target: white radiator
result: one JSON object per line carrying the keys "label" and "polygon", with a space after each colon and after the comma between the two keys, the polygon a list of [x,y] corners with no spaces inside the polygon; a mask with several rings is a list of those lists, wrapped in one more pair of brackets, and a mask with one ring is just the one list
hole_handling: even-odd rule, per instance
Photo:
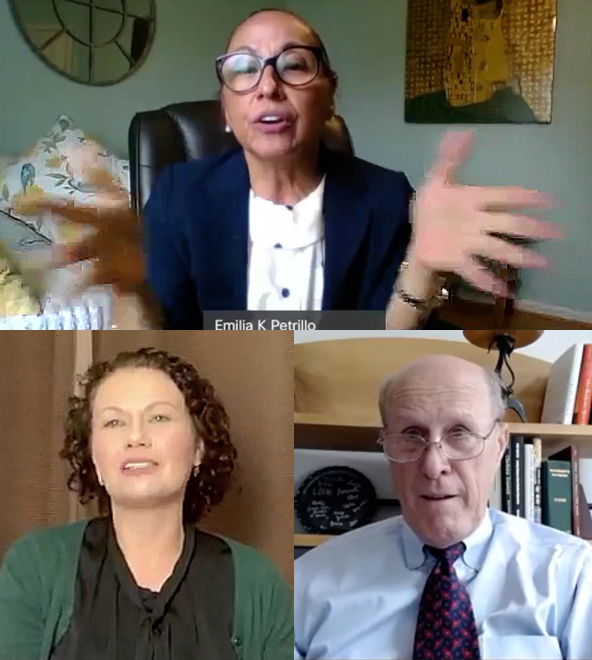
{"label": "white radiator", "polygon": [[0,318],[0,330],[67,330],[90,329],[94,330],[111,329],[112,325],[111,306],[111,296],[109,291],[100,291],[81,295],[79,300],[71,301],[67,304],[55,302],[47,302],[41,315],[28,315]]}

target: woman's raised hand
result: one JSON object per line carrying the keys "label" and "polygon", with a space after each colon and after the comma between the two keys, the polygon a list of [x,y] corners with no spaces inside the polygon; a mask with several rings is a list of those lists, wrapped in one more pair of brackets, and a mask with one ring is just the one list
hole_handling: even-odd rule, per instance
{"label": "woman's raised hand", "polygon": [[531,241],[563,237],[563,232],[552,224],[524,213],[525,210],[546,211],[553,207],[551,196],[540,192],[519,187],[487,187],[463,185],[455,182],[455,173],[467,158],[472,142],[472,132],[449,132],[441,141],[437,158],[417,193],[412,212],[412,237],[410,254],[416,262],[432,272],[454,272],[476,287],[499,296],[508,296],[507,285],[477,261],[476,257],[497,261],[519,268],[543,268],[548,265],[546,260],[534,251],[504,240],[502,236],[519,237]]}
{"label": "woman's raised hand", "polygon": [[111,177],[105,169],[93,168],[84,171],[84,181],[94,186],[96,192],[93,204],[83,205],[43,196],[22,206],[19,211],[26,213],[51,212],[53,221],[74,223],[93,229],[78,241],[56,246],[54,253],[53,267],[59,267],[85,260],[94,260],[89,284],[111,284],[118,294],[140,293],[144,287],[144,256],[142,246],[142,231],[141,220],[130,206],[128,196]]}
{"label": "woman's raised hand", "polygon": [[[143,249],[141,217],[131,208],[128,192],[124,191],[105,169],[96,165],[81,148],[77,153],[83,170],[75,174],[85,182],[92,185],[96,191],[92,204],[82,205],[48,197],[42,197],[29,201],[18,210],[25,213],[51,212],[53,221],[71,223],[87,229],[80,240],[55,246],[49,268],[59,268],[78,262],[92,260],[92,267],[83,282],[79,283],[78,290],[94,284],[110,284],[118,298],[131,302],[130,297],[140,303],[142,322],[151,327],[159,327],[162,321],[159,306],[145,280],[145,261]],[[135,304],[127,304],[126,309],[137,308]]]}

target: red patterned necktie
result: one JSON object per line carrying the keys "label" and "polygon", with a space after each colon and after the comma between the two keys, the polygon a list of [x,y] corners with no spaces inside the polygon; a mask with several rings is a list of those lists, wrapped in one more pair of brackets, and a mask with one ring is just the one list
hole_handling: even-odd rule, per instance
{"label": "red patterned necktie", "polygon": [[453,566],[455,562],[464,552],[466,546],[462,542],[445,549],[439,549],[425,546],[437,561],[428,578],[421,598],[415,634],[413,660],[426,660],[450,658],[455,659],[480,659],[477,631],[472,607],[467,590],[460,581]]}

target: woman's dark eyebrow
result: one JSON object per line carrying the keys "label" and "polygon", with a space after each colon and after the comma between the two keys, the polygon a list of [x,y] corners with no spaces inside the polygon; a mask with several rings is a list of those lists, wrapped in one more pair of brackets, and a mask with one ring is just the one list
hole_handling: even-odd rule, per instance
{"label": "woman's dark eyebrow", "polygon": [[[278,52],[282,52],[288,48],[305,46],[303,47],[316,46],[316,44],[311,43],[307,43],[299,41],[289,41],[284,43]],[[250,46],[242,45],[244,46],[239,46],[228,52],[227,54],[243,52],[248,52],[253,54],[258,56],[258,54],[254,48]]]}
{"label": "woman's dark eyebrow", "polygon": [[284,49],[294,47],[305,46],[303,47],[317,46],[317,44],[311,43],[307,43],[300,41],[290,41],[286,43],[282,46],[282,50],[286,50]]}
{"label": "woman's dark eyebrow", "polygon": [[252,47],[243,45],[244,46],[239,46],[228,51],[226,54],[230,54],[242,52],[248,52],[256,55],[256,51]]}

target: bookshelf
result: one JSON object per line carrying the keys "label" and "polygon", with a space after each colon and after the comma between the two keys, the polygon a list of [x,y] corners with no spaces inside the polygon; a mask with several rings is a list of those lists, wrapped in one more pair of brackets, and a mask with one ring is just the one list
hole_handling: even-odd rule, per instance
{"label": "bookshelf", "polygon": [[[318,341],[294,345],[294,449],[301,449],[370,452],[382,452],[381,448],[377,443],[380,427],[377,405],[378,385],[386,375],[394,373],[415,359],[432,354],[445,354],[454,355],[490,369],[494,367],[497,356],[470,343],[436,339],[406,338],[392,336],[349,338]],[[592,458],[592,426],[531,423],[516,423],[517,416],[509,412],[508,419],[510,434],[542,438],[543,459],[571,445],[577,445],[580,458]],[[517,352],[512,355],[511,363],[516,376],[515,395],[525,407],[528,419],[540,421],[547,382],[552,365],[545,361]],[[295,534],[295,546],[317,545],[327,538]]]}
{"label": "bookshelf", "polygon": [[[379,421],[362,416],[348,418],[311,413],[294,413],[294,449],[311,449],[357,451],[383,451],[376,442],[380,427]],[[527,424],[508,422],[510,434],[528,437],[538,437],[542,439],[544,457],[554,453],[572,444],[577,444],[582,458],[592,458],[592,426],[531,423]],[[315,547],[334,537],[328,535],[294,534],[294,547]]]}
{"label": "bookshelf", "polygon": [[[294,413],[294,448],[358,451],[382,451],[376,442],[380,427],[379,421],[361,417],[348,419],[341,417],[304,413]],[[528,437],[540,437],[543,442],[543,450],[545,455],[551,454],[573,443],[577,443],[583,458],[592,458],[592,425],[570,425],[529,423],[525,424],[508,422],[510,434]]]}

